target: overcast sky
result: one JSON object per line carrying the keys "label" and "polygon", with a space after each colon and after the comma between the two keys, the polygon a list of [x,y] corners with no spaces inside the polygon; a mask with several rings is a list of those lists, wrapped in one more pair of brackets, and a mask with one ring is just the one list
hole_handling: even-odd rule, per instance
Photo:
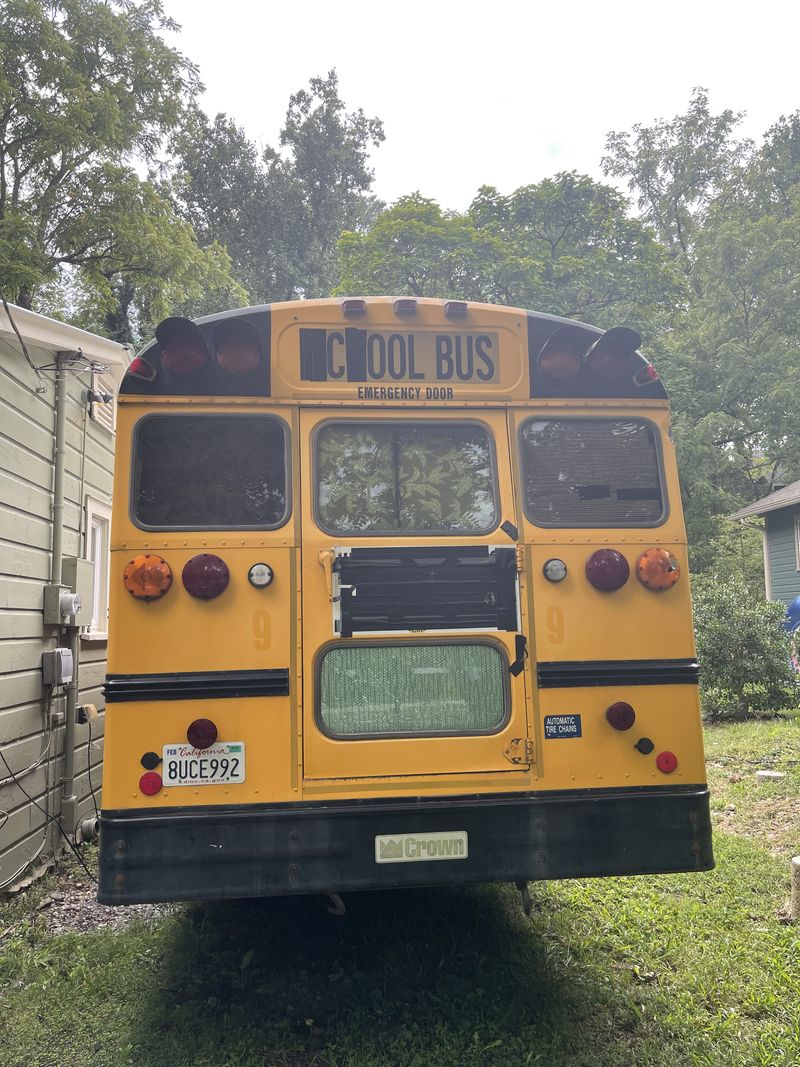
{"label": "overcast sky", "polygon": [[601,179],[600,163],[606,132],[684,111],[693,86],[709,88],[712,108],[748,111],[741,131],[757,140],[779,116],[800,109],[800,5],[794,0],[740,3],[736,0],[673,0],[669,3],[574,1],[570,3],[500,0],[441,2],[358,0],[298,0],[293,4],[268,0],[165,0],[165,10],[183,26],[180,35],[169,39],[197,64],[207,89],[202,104],[210,115],[222,110],[235,118],[255,141],[276,144],[290,93],[306,85],[309,77],[337,67],[342,95],[349,108],[359,107],[385,121],[386,141],[373,155],[376,194],[389,201],[417,189],[451,209],[465,209],[480,184],[493,184],[504,192],[564,170],[577,170]]}

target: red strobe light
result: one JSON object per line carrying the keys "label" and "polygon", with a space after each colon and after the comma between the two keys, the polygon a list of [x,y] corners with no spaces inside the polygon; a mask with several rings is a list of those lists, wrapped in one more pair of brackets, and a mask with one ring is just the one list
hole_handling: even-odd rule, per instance
{"label": "red strobe light", "polygon": [[156,328],[155,333],[162,350],[162,365],[171,375],[182,376],[192,374],[203,366],[207,359],[207,348],[201,332],[195,323],[188,319],[179,317],[171,317],[162,321]]}
{"label": "red strobe light", "polygon": [[593,553],[586,562],[586,576],[591,585],[599,591],[606,592],[612,592],[618,590],[628,581],[630,569],[627,559],[619,552],[613,549],[600,549]]}
{"label": "red strobe light", "polygon": [[224,561],[216,555],[204,553],[193,557],[185,564],[182,574],[183,585],[190,594],[199,599],[210,600],[220,595],[228,586],[230,577],[229,570]]}
{"label": "red strobe light", "polygon": [[627,702],[620,701],[613,704],[607,709],[605,714],[608,722],[615,730],[622,731],[630,729],[634,724],[636,717],[633,707]]}
{"label": "red strobe light", "polygon": [[212,720],[205,718],[201,718],[193,721],[187,729],[187,738],[189,742],[194,748],[202,750],[211,747],[217,739],[218,735],[218,730],[216,725]]}

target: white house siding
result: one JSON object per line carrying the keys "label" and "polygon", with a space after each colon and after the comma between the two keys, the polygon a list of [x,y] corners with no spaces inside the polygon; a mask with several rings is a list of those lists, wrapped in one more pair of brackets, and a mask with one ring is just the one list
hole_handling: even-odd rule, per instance
{"label": "white house siding", "polygon": [[[56,628],[42,625],[43,586],[49,581],[51,564],[55,410],[55,375],[43,372],[40,381],[26,362],[16,341],[3,332],[0,336],[0,751],[20,781],[8,781],[9,773],[0,759],[0,887],[39,853],[43,859],[52,855],[60,835],[56,826],[26,797],[25,792],[52,815],[59,816],[63,762],[64,724],[52,726],[41,681],[41,653],[64,643]],[[91,374],[69,375],[63,556],[85,556],[85,513],[81,538],[78,523],[87,495],[110,505],[113,473],[113,435],[108,428],[84,416],[86,388],[91,384]],[[92,724],[92,746],[87,725],[76,727],[75,787],[81,819],[93,810],[89,777],[99,797],[104,719],[103,713]],[[79,703],[93,702],[100,711],[104,705],[101,688],[106,666],[106,643],[81,641]],[[56,350],[29,343],[29,354],[37,367],[53,363]],[[76,337],[86,355],[99,360],[104,356],[91,353],[92,335],[75,332],[63,349],[77,348]],[[64,714],[64,696],[53,699],[52,710]],[[118,356],[121,372],[124,356],[121,348]],[[96,339],[101,350],[110,343]],[[48,754],[41,756],[49,740]],[[75,827],[63,827],[71,835]]]}

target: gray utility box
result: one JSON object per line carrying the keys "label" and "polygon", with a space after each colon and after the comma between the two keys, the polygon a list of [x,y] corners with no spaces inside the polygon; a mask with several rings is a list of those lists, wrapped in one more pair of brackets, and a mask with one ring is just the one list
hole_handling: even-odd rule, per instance
{"label": "gray utility box", "polygon": [[62,582],[81,597],[81,611],[70,621],[73,625],[81,627],[91,625],[94,596],[94,564],[90,560],[73,557],[64,557],[62,565]]}
{"label": "gray utility box", "polygon": [[45,686],[56,686],[67,685],[72,681],[74,666],[73,654],[68,648],[57,648],[42,654],[42,681]]}

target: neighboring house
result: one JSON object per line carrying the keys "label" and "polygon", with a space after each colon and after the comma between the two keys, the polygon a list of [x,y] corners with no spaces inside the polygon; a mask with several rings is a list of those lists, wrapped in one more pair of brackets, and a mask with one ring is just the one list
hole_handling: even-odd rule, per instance
{"label": "neighboring house", "polygon": [[741,509],[732,515],[730,519],[739,520],[756,516],[764,518],[763,538],[766,599],[783,601],[787,606],[800,594],[800,481],[796,481]]}
{"label": "neighboring house", "polygon": [[[103,397],[114,393],[128,363],[128,350],[113,342],[11,305],[8,313],[0,302],[0,755],[0,889],[14,883],[36,862],[47,861],[63,843],[56,821],[71,838],[83,819],[94,811],[87,768],[91,760],[91,784],[96,792],[100,784],[104,705],[102,691],[106,659],[108,562],[113,468],[114,402]],[[43,685],[43,653],[71,645],[77,656],[78,689],[68,698],[67,687]],[[64,621],[76,624],[70,629],[58,623],[60,605],[46,607],[45,589],[61,571],[61,586],[74,588],[75,575],[81,575],[85,603],[83,612]],[[93,704],[100,714],[89,725],[65,726],[69,698],[79,706]],[[58,424],[64,430],[63,477],[58,477]],[[70,783],[70,748],[74,753],[74,788],[63,791],[64,777]],[[73,561],[81,557],[94,561],[94,571]],[[56,623],[47,621],[55,610]]]}

